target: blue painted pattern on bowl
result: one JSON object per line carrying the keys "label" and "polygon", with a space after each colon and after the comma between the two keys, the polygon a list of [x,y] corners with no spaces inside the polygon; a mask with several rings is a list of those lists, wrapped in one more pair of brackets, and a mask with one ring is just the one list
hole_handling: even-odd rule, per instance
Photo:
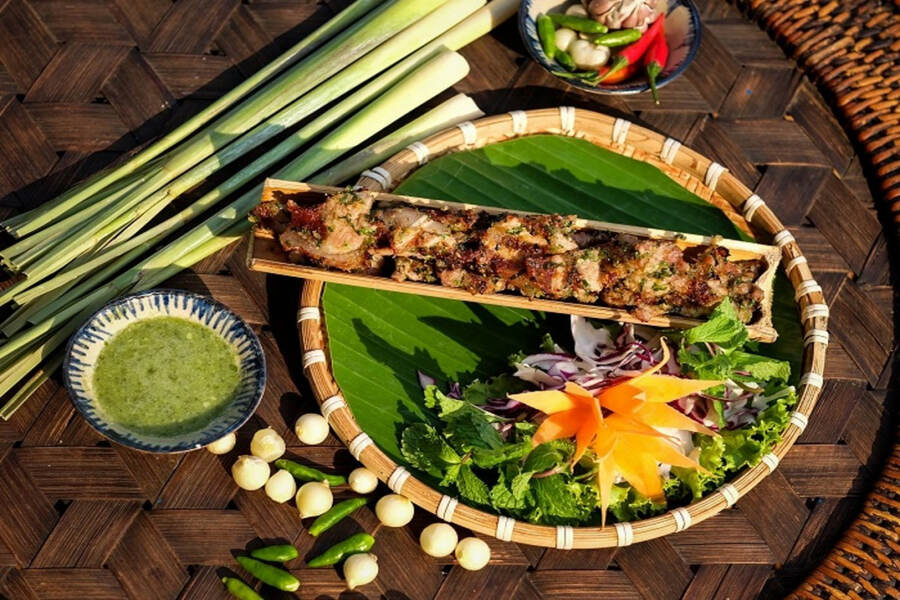
{"label": "blue painted pattern on bowl", "polygon": [[[700,46],[701,30],[699,12],[690,0],[668,0],[668,15],[671,16],[674,11],[688,11],[686,31],[668,31],[666,36],[670,47],[669,61],[657,80],[657,87],[661,88],[682,74],[694,59]],[[535,61],[552,74],[556,71],[565,71],[554,60],[550,60],[544,52],[537,34],[536,19],[542,14],[553,12],[562,12],[570,5],[575,3],[571,0],[522,0],[519,12],[519,31],[528,52]],[[645,75],[641,74],[629,80],[616,84],[599,84],[595,86],[573,79],[557,77],[570,85],[592,93],[617,95],[634,94],[649,91],[649,83]],[[660,101],[666,103],[664,97]]]}
{"label": "blue painted pattern on bowl", "polygon": [[[69,343],[63,368],[64,379],[74,405],[91,426],[104,436],[118,443],[139,450],[157,453],[177,453],[200,448],[237,429],[246,422],[255,411],[263,395],[266,377],[266,369],[264,355],[257,336],[245,322],[222,305],[208,298],[180,290],[151,290],[118,299],[99,310],[74,334]],[[132,432],[107,418],[97,402],[93,386],[93,377],[97,359],[104,345],[127,326],[137,321],[161,316],[180,317],[210,328],[231,346],[238,357],[241,379],[237,393],[226,409],[203,429],[170,437],[156,437]]]}

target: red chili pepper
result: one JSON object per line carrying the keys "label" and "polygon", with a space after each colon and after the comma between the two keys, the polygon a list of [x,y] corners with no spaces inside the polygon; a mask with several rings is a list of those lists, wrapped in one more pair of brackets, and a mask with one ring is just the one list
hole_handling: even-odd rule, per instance
{"label": "red chili pepper", "polygon": [[600,78],[600,82],[607,81],[609,77],[628,66],[634,64],[640,64],[641,59],[650,45],[660,32],[663,26],[664,16],[660,15],[654,23],[648,28],[640,39],[632,44],[624,48],[615,58],[611,66],[604,76]]}
{"label": "red chili pepper", "polygon": [[653,98],[656,104],[659,104],[656,82],[659,75],[665,67],[668,61],[669,53],[669,49],[662,26],[659,33],[650,45],[644,57],[644,63],[649,81]]}

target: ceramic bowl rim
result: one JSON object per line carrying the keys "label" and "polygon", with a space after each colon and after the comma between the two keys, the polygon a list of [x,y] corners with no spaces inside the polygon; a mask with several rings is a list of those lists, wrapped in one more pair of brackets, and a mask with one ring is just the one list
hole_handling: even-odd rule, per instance
{"label": "ceramic bowl rim", "polygon": [[[576,80],[562,78],[554,74],[544,55],[536,52],[533,39],[528,34],[526,30],[526,24],[531,18],[527,11],[533,4],[534,0],[521,0],[517,18],[519,34],[530,58],[556,79],[580,90],[599,95],[633,95],[649,91],[650,87],[648,82],[616,84],[612,86],[591,86]],[[657,89],[662,88],[682,74],[694,60],[699,50],[702,34],[702,26],[699,12],[693,0],[677,0],[688,8],[694,34],[694,39],[682,64],[664,77],[660,77],[657,82]]]}
{"label": "ceramic bowl rim", "polygon": [[[109,302],[90,315],[69,338],[62,368],[64,381],[70,400],[78,412],[93,429],[105,438],[123,446],[143,452],[155,454],[171,454],[184,453],[199,449],[212,442],[241,428],[255,413],[264,395],[267,379],[267,367],[264,353],[258,337],[248,323],[227,307],[213,298],[185,290],[170,288],[155,288],[120,297]],[[253,392],[253,400],[240,418],[227,426],[224,431],[217,433],[214,439],[209,439],[199,443],[187,444],[183,442],[163,445],[157,444],[152,447],[140,441],[141,434],[132,433],[138,443],[123,438],[113,430],[107,426],[108,421],[95,415],[88,415],[85,410],[86,401],[80,398],[73,390],[70,372],[71,368],[72,352],[75,342],[84,335],[86,329],[101,313],[139,298],[153,297],[158,295],[169,295],[187,298],[202,302],[218,310],[222,311],[241,325],[250,343],[251,351],[259,360],[259,368]],[[139,318],[127,317],[133,323],[153,317]],[[202,434],[204,430],[200,429],[197,433]]]}

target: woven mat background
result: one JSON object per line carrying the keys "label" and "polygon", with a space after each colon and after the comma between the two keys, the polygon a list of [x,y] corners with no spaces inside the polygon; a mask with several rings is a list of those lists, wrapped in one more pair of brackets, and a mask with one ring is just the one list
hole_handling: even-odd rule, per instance
{"label": "woven mat background", "polygon": [[[828,104],[774,41],[730,4],[718,0],[702,0],[703,40],[699,55],[686,75],[662,90],[663,104],[655,107],[648,96],[601,98],[571,93],[526,59],[512,23],[464,50],[473,72],[457,89],[472,94],[486,113],[569,104],[623,116],[656,128],[724,164],[773,207],[801,244],[832,308],[827,384],[807,430],[776,472],[730,510],[681,534],[615,551],[556,551],[491,541],[495,558],[487,569],[473,573],[427,557],[417,548],[416,535],[432,519],[420,511],[412,528],[378,532],[381,578],[357,594],[346,593],[335,570],[307,570],[298,562],[302,598],[454,599],[464,597],[539,598],[726,598],[779,597],[795,586],[822,558],[855,514],[894,436],[886,404],[891,388],[894,320],[888,245],[866,177],[869,161],[858,157]],[[227,474],[230,463],[204,452],[158,458],[109,445],[75,415],[64,388],[51,381],[9,422],[0,422],[0,596],[15,600],[225,598],[217,577],[234,565],[232,554],[258,538],[294,540],[303,556],[376,521],[368,509],[316,542],[302,531],[293,508],[275,505],[261,494],[238,491]],[[187,117],[334,13],[343,1],[250,0],[0,0],[0,212],[9,213],[33,206]],[[246,271],[240,249],[231,248],[172,280],[171,285],[210,294],[233,309],[259,330],[271,369],[263,406],[244,432],[269,424],[286,435],[295,416],[315,408],[300,371],[294,315],[299,284]],[[354,461],[333,437],[321,447],[288,449],[301,462],[346,470]]]}

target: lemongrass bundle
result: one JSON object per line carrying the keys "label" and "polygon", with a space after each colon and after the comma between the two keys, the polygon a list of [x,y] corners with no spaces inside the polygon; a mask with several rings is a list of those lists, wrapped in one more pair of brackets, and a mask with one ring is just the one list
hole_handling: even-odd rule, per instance
{"label": "lemongrass bundle", "polygon": [[113,183],[132,173],[186,138],[258,87],[315,50],[338,33],[362,19],[386,0],[357,0],[344,10],[247,79],[219,98],[204,109],[152,144],[125,163],[112,169],[100,172],[73,187],[56,198],[30,211],[3,221],[0,226],[16,238],[36,230],[59,217],[69,214],[72,209]]}
{"label": "lemongrass bundle", "polygon": [[[340,96],[361,80],[383,69],[444,32],[484,4],[484,0],[451,0],[408,27],[343,71],[217,153],[203,161],[173,181],[166,187],[140,201],[142,209],[136,213],[137,219],[130,225],[123,224],[122,217],[131,206],[118,209],[119,218],[99,231],[100,237],[89,232],[66,240],[48,252],[50,255],[24,269],[27,279],[0,295],[0,305],[13,298],[17,303],[35,298],[35,293],[26,291],[66,263],[76,248],[84,250],[96,246],[113,229],[125,227],[118,235],[123,240],[127,240],[138,231],[175,198],[293,124],[313,113],[318,107]],[[366,94],[355,94],[350,101],[344,101],[336,108],[329,111],[330,119],[315,121],[315,127],[305,126],[303,133],[308,141],[332,124],[363,105],[399,78],[394,75],[386,80],[379,78],[377,87],[368,86]]]}

